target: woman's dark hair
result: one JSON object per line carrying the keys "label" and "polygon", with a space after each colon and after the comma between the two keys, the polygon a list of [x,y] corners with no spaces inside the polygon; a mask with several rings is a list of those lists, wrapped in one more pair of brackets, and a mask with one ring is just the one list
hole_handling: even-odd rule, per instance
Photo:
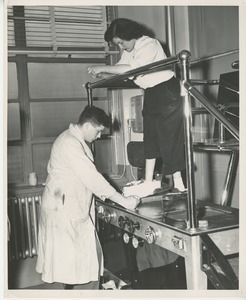
{"label": "woman's dark hair", "polygon": [[79,118],[78,125],[82,125],[87,122],[89,122],[93,125],[95,126],[99,126],[103,125],[104,127],[109,128],[111,124],[111,120],[109,116],[105,113],[105,111],[97,107],[93,106],[86,106]]}
{"label": "woman's dark hair", "polygon": [[133,39],[137,39],[143,36],[144,35],[148,35],[147,33],[147,29],[142,25],[136,22],[129,19],[122,18],[118,18],[118,19],[113,20],[108,28],[105,33],[104,38],[106,42],[112,42],[113,38],[117,37],[123,40],[129,41],[129,40]]}

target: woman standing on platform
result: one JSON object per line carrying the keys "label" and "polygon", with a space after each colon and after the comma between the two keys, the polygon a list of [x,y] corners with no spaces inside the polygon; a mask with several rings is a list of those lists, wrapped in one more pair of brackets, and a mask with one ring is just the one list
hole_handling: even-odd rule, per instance
{"label": "woman standing on platform", "polygon": [[[173,183],[174,187],[181,191],[185,190],[181,175],[181,171],[185,169],[184,146],[183,111],[183,107],[180,95],[180,85],[172,70],[163,70],[153,73],[139,76],[133,80],[138,86],[144,90],[143,120],[144,128],[145,175],[145,180],[148,182],[153,180],[154,171],[156,159],[161,157],[163,162],[163,176],[170,175],[173,177]],[[90,66],[87,71],[93,78],[104,78],[109,75],[125,73],[130,70],[168,58],[167,57],[159,41],[146,35],[146,30],[144,26],[134,21],[127,19],[120,18],[113,21],[108,28],[105,34],[105,40],[119,46],[122,51],[121,58],[117,64],[111,65]]]}

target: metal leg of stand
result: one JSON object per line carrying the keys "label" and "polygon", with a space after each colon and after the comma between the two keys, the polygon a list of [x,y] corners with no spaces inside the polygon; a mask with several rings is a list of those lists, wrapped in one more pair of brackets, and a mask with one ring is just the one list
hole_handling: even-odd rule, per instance
{"label": "metal leg of stand", "polygon": [[187,241],[187,254],[185,258],[186,278],[187,285],[187,289],[192,290],[206,290],[207,288],[207,276],[201,269],[201,246],[200,237],[198,236],[193,236],[195,237],[190,237]]}
{"label": "metal leg of stand", "polygon": [[238,165],[239,157],[239,152],[237,151],[231,153],[231,154],[227,172],[224,185],[222,194],[221,205],[226,206],[226,205],[230,205],[232,194],[235,182],[236,174]]}

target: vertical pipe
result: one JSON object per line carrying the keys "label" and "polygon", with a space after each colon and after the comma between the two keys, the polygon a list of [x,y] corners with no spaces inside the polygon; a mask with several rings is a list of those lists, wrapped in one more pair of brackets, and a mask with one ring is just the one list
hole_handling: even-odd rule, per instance
{"label": "vertical pipe", "polygon": [[92,106],[93,99],[92,98],[92,87],[91,89],[90,84],[88,81],[85,85],[86,91],[87,89],[87,93],[88,105],[91,106]]}
{"label": "vertical pipe", "polygon": [[194,167],[193,150],[192,131],[192,127],[191,112],[189,100],[189,92],[185,89],[184,84],[185,81],[189,80],[189,61],[191,57],[190,53],[185,50],[180,52],[179,57],[181,64],[181,96],[183,101],[184,109],[184,126],[185,146],[186,166],[186,170],[188,193],[188,218],[190,229],[191,231],[195,231],[197,227],[196,204],[195,194],[194,175]]}
{"label": "vertical pipe", "polygon": [[200,237],[201,236],[197,235],[195,236],[191,236],[187,237],[186,244],[186,248],[187,253],[185,257],[185,268],[187,285],[187,289],[190,290],[206,290],[207,288],[207,281],[208,281],[206,273],[201,270],[201,246]]}
{"label": "vertical pipe", "polygon": [[20,223],[20,228],[21,242],[22,258],[25,259],[26,257],[26,246],[25,239],[24,222],[23,210],[23,206],[25,203],[25,198],[21,197],[22,198],[18,198],[19,211]]}
{"label": "vertical pipe", "polygon": [[222,194],[221,205],[224,206],[228,205],[228,204],[231,199],[231,197],[233,189],[233,185],[235,182],[235,178],[238,164],[239,158],[239,152],[237,151],[233,151],[231,154],[227,172],[225,181]]}
{"label": "vertical pipe", "polygon": [[32,200],[32,207],[33,223],[33,244],[32,253],[33,255],[37,255],[37,245],[38,229],[37,212],[36,207],[38,204],[38,197],[36,196],[34,197],[33,195]]}
{"label": "vertical pipe", "polygon": [[[12,218],[13,224],[12,229],[13,227],[13,232],[14,242],[13,240],[14,248],[14,254],[12,258],[18,260],[19,256],[19,243],[18,238],[17,227],[18,217],[16,213],[18,210],[18,201],[15,197],[15,199],[13,199],[12,210]],[[10,201],[12,202],[11,198]]]}
{"label": "vertical pipe", "polygon": [[[91,89],[90,84],[88,81],[85,85],[87,92],[88,105],[91,106],[93,105],[92,92],[92,87]],[[95,142],[91,143],[91,149],[94,154],[95,152]]]}
{"label": "vertical pipe", "polygon": [[38,198],[36,199],[39,205],[40,208],[41,206],[42,196],[38,196]]}
{"label": "vertical pipe", "polygon": [[224,127],[222,123],[219,123],[219,143],[224,143],[225,141],[225,131]]}
{"label": "vertical pipe", "polygon": [[173,56],[174,56],[175,48],[174,41],[175,43],[174,32],[173,15],[173,7],[167,6],[166,9],[166,36],[167,34],[166,39],[168,42],[168,46],[170,55]]}
{"label": "vertical pipe", "polygon": [[32,240],[31,223],[30,211],[29,207],[31,203],[31,197],[25,197],[25,205],[24,203],[26,214],[27,236],[27,240],[28,244],[26,250],[27,255],[30,257],[32,257]]}

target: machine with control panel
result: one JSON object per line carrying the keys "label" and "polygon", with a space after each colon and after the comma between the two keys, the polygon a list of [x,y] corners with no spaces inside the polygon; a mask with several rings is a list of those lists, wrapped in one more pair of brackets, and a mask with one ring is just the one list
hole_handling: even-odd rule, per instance
{"label": "machine with control panel", "polygon": [[[105,222],[123,230],[124,233],[122,237],[125,243],[131,242],[134,248],[138,247],[144,240],[151,244],[156,244],[185,258],[186,280],[188,289],[207,289],[207,277],[203,267],[211,268],[201,258],[206,247],[202,238],[206,236],[213,245],[213,248],[220,249],[219,251],[223,257],[238,253],[239,223],[238,209],[222,206],[201,201],[197,205],[198,228],[194,231],[189,227],[189,223],[187,217],[186,199],[187,195],[182,194],[179,200],[177,195],[171,197],[169,192],[167,196],[163,195],[153,196],[143,198],[138,208],[134,211],[127,210],[120,206],[109,200],[104,201],[96,199],[97,217]],[[230,267],[229,263],[226,263],[229,274],[223,274],[224,277],[234,277],[234,272]],[[237,288],[237,281],[232,284],[227,283],[227,288]],[[152,211],[158,212],[158,216],[148,215],[145,211]],[[148,206],[148,210],[140,210]],[[221,270],[224,267],[222,263]]]}

